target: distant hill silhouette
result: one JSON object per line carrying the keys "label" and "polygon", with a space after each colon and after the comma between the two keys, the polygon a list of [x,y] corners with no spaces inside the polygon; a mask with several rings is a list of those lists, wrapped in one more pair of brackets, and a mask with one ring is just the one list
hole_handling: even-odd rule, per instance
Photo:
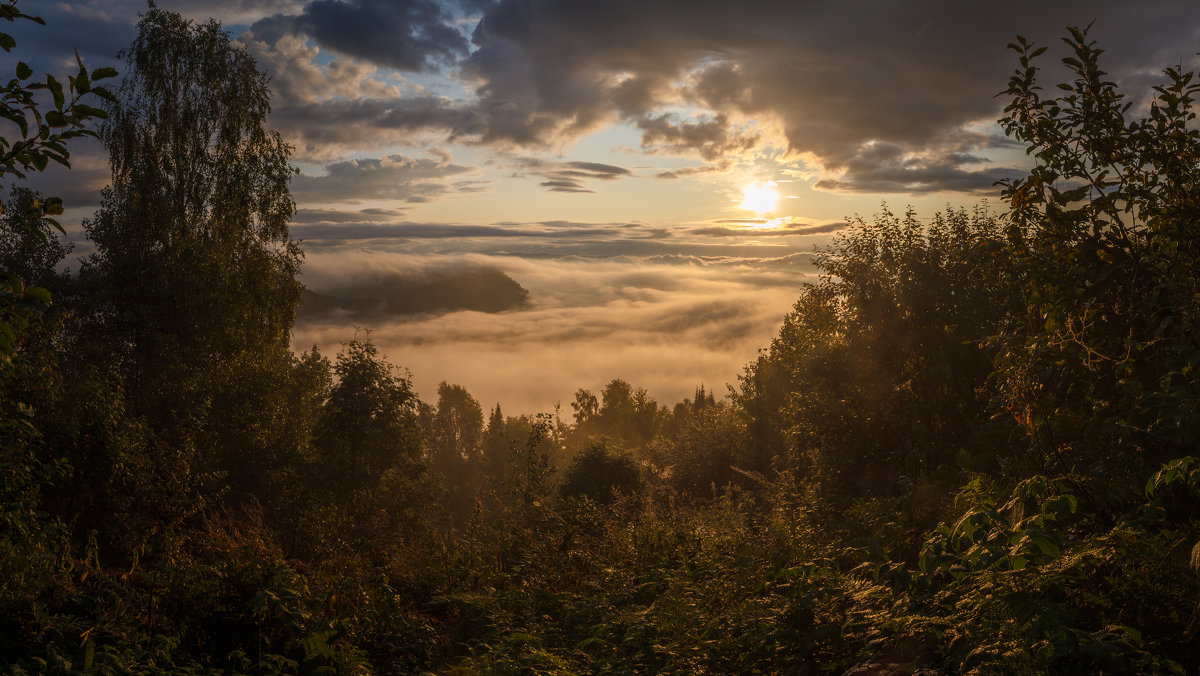
{"label": "distant hill silhouette", "polygon": [[496,313],[522,306],[528,302],[528,291],[506,274],[494,268],[459,268],[450,270],[418,273],[410,275],[394,274],[367,281],[351,283],[320,292],[306,289],[297,316],[298,321],[317,323],[388,320],[416,314],[441,313],[465,310]]}

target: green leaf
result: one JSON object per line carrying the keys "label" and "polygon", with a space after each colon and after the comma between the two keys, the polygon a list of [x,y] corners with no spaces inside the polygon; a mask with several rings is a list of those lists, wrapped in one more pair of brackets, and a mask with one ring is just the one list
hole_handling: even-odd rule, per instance
{"label": "green leaf", "polygon": [[26,287],[24,290],[25,297],[41,305],[49,305],[51,302],[51,295],[49,291],[40,287]]}
{"label": "green leaf", "polygon": [[[75,87],[80,94],[84,94],[90,91],[91,85],[87,71],[80,61],[79,65],[80,67],[77,74],[74,78]],[[79,57],[76,51],[77,60]]]}
{"label": "green leaf", "polygon": [[30,77],[34,71],[25,62],[18,62],[16,69],[16,75],[18,79],[26,79]]}
{"label": "green leaf", "polygon": [[6,52],[8,52],[16,45],[15,39],[9,35],[4,33],[0,33],[0,49],[2,49]]}
{"label": "green leaf", "polygon": [[73,107],[73,111],[83,119],[87,118],[108,119],[108,113],[102,109],[84,104],[77,104]]}
{"label": "green leaf", "polygon": [[94,662],[95,652],[95,645],[92,640],[87,640],[81,650],[82,650],[82,667],[84,671],[90,671],[95,666]]}
{"label": "green leaf", "polygon": [[1056,557],[1060,555],[1060,548],[1052,541],[1043,534],[1034,533],[1029,535],[1029,538],[1043,554]]}
{"label": "green leaf", "polygon": [[20,128],[22,138],[28,136],[29,128],[28,122],[24,114],[20,110],[4,109],[0,109],[0,116],[13,122]]}
{"label": "green leaf", "polygon": [[112,67],[103,67],[92,70],[90,78],[94,81],[102,79],[114,77],[118,75],[118,71]]}
{"label": "green leaf", "polygon": [[51,75],[47,75],[46,86],[51,92],[53,97],[55,108],[59,110],[63,108],[65,101],[62,85]]}
{"label": "green leaf", "polygon": [[[116,101],[116,96],[108,89],[102,86],[92,87],[91,93],[107,101],[114,102]],[[97,78],[93,78],[93,80]]]}

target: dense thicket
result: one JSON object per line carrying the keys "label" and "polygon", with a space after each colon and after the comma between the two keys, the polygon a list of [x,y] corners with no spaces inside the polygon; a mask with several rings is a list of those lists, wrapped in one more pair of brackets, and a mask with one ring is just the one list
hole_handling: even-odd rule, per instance
{"label": "dense thicket", "polygon": [[[1068,32],[1070,80],[1051,99],[1038,88],[1037,49],[1021,40],[1001,126],[1029,149],[1033,169],[1002,188],[1006,209],[856,217],[817,258],[821,279],[802,288],[776,339],[745,371],[727,399],[706,390],[668,407],[624,379],[575,394],[569,423],[555,413],[514,417],[484,407],[462,387],[442,382],[436,403],[421,403],[405,374],[357,336],[335,357],[287,349],[299,293],[299,252],[289,235],[288,148],[266,127],[267,89],[252,60],[214,23],[198,25],[154,8],[144,15],[102,135],[112,157],[113,184],[87,230],[97,250],[76,276],[56,271],[64,255],[40,195],[14,190],[0,228],[0,329],[11,339],[0,346],[0,666],[9,673],[1187,673],[1200,670],[1200,462],[1190,456],[1199,425],[1196,231],[1200,135],[1194,129],[1192,74],[1170,69],[1141,117],[1105,77],[1084,32]],[[38,143],[67,159],[48,130],[2,168],[39,169]],[[67,129],[104,112],[84,107]],[[64,116],[79,99],[54,102]]]}

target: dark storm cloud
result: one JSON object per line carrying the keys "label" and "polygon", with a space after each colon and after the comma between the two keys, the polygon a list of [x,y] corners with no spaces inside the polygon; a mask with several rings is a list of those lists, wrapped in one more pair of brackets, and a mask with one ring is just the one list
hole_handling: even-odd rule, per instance
{"label": "dark storm cloud", "polygon": [[459,57],[467,55],[467,39],[450,24],[451,18],[439,4],[430,0],[316,0],[307,5],[296,23],[320,44],[345,54],[402,71],[423,71],[454,63]]}

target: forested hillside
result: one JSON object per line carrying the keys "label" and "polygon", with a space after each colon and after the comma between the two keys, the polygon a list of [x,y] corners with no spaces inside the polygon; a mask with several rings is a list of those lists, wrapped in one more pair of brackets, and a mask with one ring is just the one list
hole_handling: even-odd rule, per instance
{"label": "forested hillside", "polygon": [[[350,336],[339,354],[291,351],[303,254],[291,236],[290,147],[269,128],[267,78],[219,26],[151,8],[119,72],[83,67],[65,83],[18,63],[0,101],[11,135],[0,144],[0,176],[13,183],[0,227],[0,665],[6,673],[740,673],[1176,673],[1200,672],[1200,392],[1200,136],[1195,127],[1195,74],[1168,67],[1152,92],[1121,93],[1102,71],[1101,50],[1080,30],[1067,31],[1066,81],[1056,87],[1038,69],[1039,48],[1018,38],[1001,126],[1030,156],[1029,175],[997,187],[997,207],[855,217],[817,257],[821,280],[803,287],[778,334],[727,391],[702,386],[684,402],[658,402],[636,384],[614,379],[600,391],[578,390],[568,409],[514,418],[449,382],[427,403],[365,335]],[[105,143],[113,175],[100,209],[83,225],[95,250],[75,272],[65,272],[59,201],[18,186],[25,175],[68,160],[71,139],[93,133]],[[0,19],[31,21],[5,0]],[[22,47],[0,34],[0,46],[16,56]]]}

